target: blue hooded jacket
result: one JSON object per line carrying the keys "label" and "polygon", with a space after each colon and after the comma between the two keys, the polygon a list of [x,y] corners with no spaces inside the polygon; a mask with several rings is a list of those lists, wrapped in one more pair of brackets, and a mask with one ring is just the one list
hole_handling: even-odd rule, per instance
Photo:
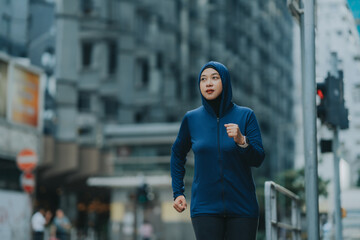
{"label": "blue hooded jacket", "polygon": [[[206,215],[213,215],[257,218],[259,214],[259,209],[255,191],[255,186],[252,175],[251,167],[259,167],[264,160],[265,154],[263,149],[261,135],[257,120],[252,110],[232,103],[232,91],[229,72],[223,64],[212,61],[204,65],[199,74],[199,86],[201,74],[205,68],[211,67],[217,70],[221,78],[223,88],[218,118],[211,106],[201,94],[203,106],[186,113],[182,121],[177,138],[172,147],[171,160],[171,171],[173,194],[174,199],[180,195],[184,195],[184,180],[186,156],[191,147],[195,156],[194,174],[191,197],[191,217]],[[232,138],[228,137],[224,124],[233,123],[238,124],[240,131],[248,139],[249,145],[245,148],[238,146]]]}

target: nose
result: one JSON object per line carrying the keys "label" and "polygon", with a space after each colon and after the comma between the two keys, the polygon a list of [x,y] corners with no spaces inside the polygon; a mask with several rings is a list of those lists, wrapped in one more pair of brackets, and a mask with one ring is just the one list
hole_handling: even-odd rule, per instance
{"label": "nose", "polygon": [[207,86],[212,86],[213,84],[210,78],[209,77],[206,81],[206,86],[209,87]]}

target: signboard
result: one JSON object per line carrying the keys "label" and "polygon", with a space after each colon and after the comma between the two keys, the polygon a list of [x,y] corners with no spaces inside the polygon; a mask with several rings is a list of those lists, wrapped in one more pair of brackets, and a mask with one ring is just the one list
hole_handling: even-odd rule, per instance
{"label": "signboard", "polygon": [[9,78],[11,81],[9,91],[11,95],[8,113],[8,117],[10,121],[35,127],[39,127],[41,116],[40,118],[41,88],[40,90],[41,82],[41,76],[40,72],[33,70],[29,67],[23,66],[17,63],[13,63],[15,64],[11,64]]}
{"label": "signboard", "polygon": [[35,177],[32,173],[28,172],[26,172],[21,175],[21,185],[24,191],[31,194],[34,191],[35,187]]}
{"label": "signboard", "polygon": [[23,149],[23,150],[19,152],[16,159],[18,168],[23,171],[25,172],[29,172],[33,170],[36,167],[38,160],[36,153],[30,149]]}
{"label": "signboard", "polygon": [[8,75],[8,66],[9,66],[8,62],[0,58],[0,118],[6,118],[7,104],[7,93]]}

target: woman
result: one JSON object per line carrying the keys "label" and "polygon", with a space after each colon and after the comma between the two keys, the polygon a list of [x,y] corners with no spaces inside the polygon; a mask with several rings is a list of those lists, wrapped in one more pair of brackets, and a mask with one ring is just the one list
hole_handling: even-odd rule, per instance
{"label": "woman", "polygon": [[69,232],[71,228],[70,220],[66,217],[62,209],[59,209],[56,211],[56,215],[54,219],[54,224],[56,228],[56,235],[57,239],[61,240],[65,240],[69,239]]}
{"label": "woman", "polygon": [[184,191],[184,181],[186,156],[191,147],[195,155],[195,172],[192,186],[191,217],[193,226],[197,240],[220,240],[224,239],[233,240],[239,240],[256,239],[259,212],[254,183],[250,167],[259,167],[265,158],[259,127],[254,112],[250,109],[232,103],[232,91],[229,72],[223,64],[212,61],[203,66],[199,75],[199,84],[202,100],[202,106],[194,110],[187,112],[182,121],[177,138],[172,148],[171,163],[171,171],[174,202],[173,206],[179,212],[184,211],[187,207]]}

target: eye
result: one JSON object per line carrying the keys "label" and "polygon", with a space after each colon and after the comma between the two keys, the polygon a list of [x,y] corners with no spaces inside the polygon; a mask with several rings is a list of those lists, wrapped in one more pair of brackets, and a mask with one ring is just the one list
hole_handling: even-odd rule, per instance
{"label": "eye", "polygon": [[219,76],[215,76],[217,75],[213,76],[213,79],[217,80],[218,78],[219,80]]}
{"label": "eye", "polygon": [[207,78],[203,77],[199,80],[203,81],[206,80],[206,79]]}

